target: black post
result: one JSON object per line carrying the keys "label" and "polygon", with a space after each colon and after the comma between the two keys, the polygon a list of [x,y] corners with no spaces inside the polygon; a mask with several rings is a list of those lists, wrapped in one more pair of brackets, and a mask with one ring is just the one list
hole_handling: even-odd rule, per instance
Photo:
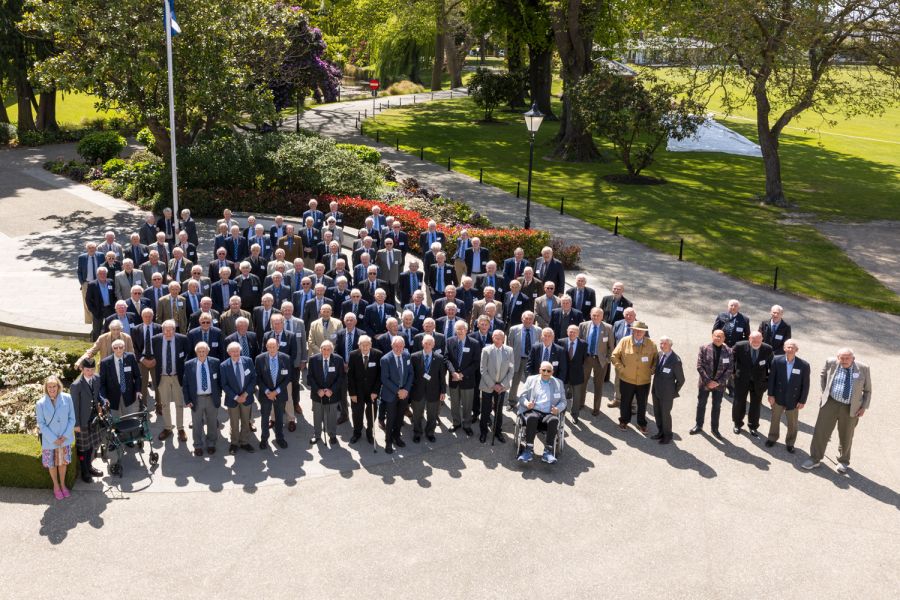
{"label": "black post", "polygon": [[415,105],[416,102],[416,96],[414,93],[414,96],[413,101]]}
{"label": "black post", "polygon": [[380,143],[380,130],[376,131],[376,142],[379,143]]}
{"label": "black post", "polygon": [[420,150],[420,160],[424,160],[424,147],[421,147]]}
{"label": "black post", "polygon": [[450,171],[451,169],[451,158],[452,157],[448,156],[447,163],[447,170]]}
{"label": "black post", "polygon": [[560,202],[560,210],[559,208],[560,215],[563,215],[564,213],[564,196],[562,196]]}
{"label": "black post", "polygon": [[301,96],[299,90],[297,91],[296,108],[296,115],[295,132],[299,134],[300,128],[299,121],[300,117],[301,103]]}
{"label": "black post", "polygon": [[520,198],[520,182],[517,181],[517,186],[516,197],[519,198]]}
{"label": "black post", "polygon": [[683,257],[684,241],[682,237],[680,240],[679,252],[678,259],[679,261],[683,261]]}
{"label": "black post", "polygon": [[402,97],[400,98],[398,98],[399,103],[399,107],[402,107]]}
{"label": "black post", "polygon": [[395,147],[398,152],[399,150],[399,136],[395,136]]}
{"label": "black post", "polygon": [[[533,163],[534,147],[535,133],[532,131],[530,138],[529,163],[526,202],[526,212],[524,222],[524,229],[531,229],[530,209],[531,195],[532,181]],[[519,185],[517,181],[517,197],[519,197],[519,193],[518,189]]]}
{"label": "black post", "polygon": [[450,99],[452,99],[453,90],[451,88],[450,92],[450,96],[449,94]]}
{"label": "black post", "polygon": [[363,129],[363,125],[362,121],[359,125],[359,129],[361,137],[363,134],[364,136]]}
{"label": "black post", "polygon": [[778,287],[778,279],[779,269],[776,265],[774,273],[774,275],[773,290],[777,291]]}
{"label": "black post", "polygon": [[431,94],[431,99],[433,102],[434,98],[434,91],[432,91]]}
{"label": "black post", "polygon": [[616,236],[618,236],[619,217],[617,216],[616,215],[615,222],[614,230],[613,234]]}
{"label": "black post", "polygon": [[364,109],[363,114],[363,118],[367,118],[367,109]]}
{"label": "black post", "polygon": [[479,179],[479,183],[482,184],[483,184],[483,168],[480,168]]}

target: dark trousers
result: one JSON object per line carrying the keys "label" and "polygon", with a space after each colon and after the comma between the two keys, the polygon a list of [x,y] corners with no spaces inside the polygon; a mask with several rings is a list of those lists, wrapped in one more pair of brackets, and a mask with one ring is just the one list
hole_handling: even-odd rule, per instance
{"label": "dark trousers", "polygon": [[747,397],[748,393],[750,397],[748,420],[748,425],[751,430],[758,430],[762,397],[767,390],[766,384],[755,384],[752,382],[740,382],[735,380],[734,393],[732,408],[732,418],[735,426],[739,428],[743,426],[745,413],[747,415]]}
{"label": "dark trousers", "polygon": [[[115,313],[114,307],[112,304],[108,306],[103,306],[101,309],[101,316],[92,315],[92,325],[91,340],[94,341],[101,335],[104,321],[107,317]],[[110,301],[114,301],[113,297]]]}
{"label": "dark trousers", "polygon": [[[491,420],[492,409],[494,413],[493,431],[495,435],[501,431],[503,406],[506,396],[505,392],[498,393],[494,392],[482,392],[480,395],[480,404],[481,408],[480,417],[480,433],[487,434]],[[478,397],[476,394],[476,403]]]}
{"label": "dark trousers", "polygon": [[558,430],[559,424],[559,416],[548,413],[544,413],[534,410],[528,410],[521,416],[525,421],[525,437],[526,445],[533,446],[536,435],[542,423],[546,429],[545,440],[545,448],[552,450]]}
{"label": "dark trousers", "polygon": [[429,400],[421,400],[412,402],[413,417],[412,422],[414,435],[419,436],[423,433],[423,414],[425,424],[424,433],[428,435],[434,435],[435,432],[440,405],[439,399]]}
{"label": "dark trousers", "polygon": [[636,418],[638,426],[647,427],[646,413],[647,401],[650,389],[650,383],[639,385],[633,384],[621,379],[619,381],[621,394],[620,413],[619,422],[623,424],[630,423],[632,416],[632,401],[636,396],[637,402],[637,413]]}
{"label": "dark trousers", "polygon": [[392,402],[385,402],[381,403],[385,406],[386,416],[386,426],[385,430],[386,440],[386,447],[390,446],[396,441],[400,439],[403,420],[408,404],[408,400],[400,400],[399,398]]}
{"label": "dark trousers", "polygon": [[372,433],[374,410],[373,401],[370,399],[364,401],[361,397],[357,397],[357,402],[351,402],[352,420],[354,435],[360,435],[362,431],[364,418],[367,423],[366,427],[366,431]]}
{"label": "dark trousers", "polygon": [[673,405],[673,398],[664,398],[657,396],[654,392],[653,397],[653,410],[658,432],[664,439],[672,440],[672,425],[671,412]]}
{"label": "dark trousers", "polygon": [[269,437],[269,421],[274,407],[274,434],[276,440],[284,440],[283,430],[285,410],[285,401],[276,399],[272,401],[263,396],[260,400],[261,426],[261,442],[266,442]]}
{"label": "dark trousers", "polygon": [[698,401],[696,415],[696,426],[703,428],[706,407],[709,396],[712,395],[712,405],[710,422],[712,431],[718,431],[721,405],[724,393],[723,386],[714,390],[700,389],[698,395]]}
{"label": "dark trousers", "polygon": [[300,381],[302,373],[299,368],[293,368],[291,371],[291,397],[287,400],[296,405],[299,403],[300,393]]}

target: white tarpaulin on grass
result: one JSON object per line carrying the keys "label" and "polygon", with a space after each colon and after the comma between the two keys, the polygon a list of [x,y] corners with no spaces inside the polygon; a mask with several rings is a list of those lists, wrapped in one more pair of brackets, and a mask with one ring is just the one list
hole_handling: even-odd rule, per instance
{"label": "white tarpaulin on grass", "polygon": [[696,134],[692,137],[679,141],[669,138],[666,150],[674,152],[719,152],[747,156],[762,157],[760,147],[745,137],[717,122],[711,118],[707,118],[705,122],[700,126]]}

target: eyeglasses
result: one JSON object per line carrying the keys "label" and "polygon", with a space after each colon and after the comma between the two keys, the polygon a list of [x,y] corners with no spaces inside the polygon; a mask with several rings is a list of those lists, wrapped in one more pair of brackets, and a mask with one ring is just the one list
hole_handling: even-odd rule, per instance
{"label": "eyeglasses", "polygon": [[543,368],[539,370],[541,371],[539,372],[552,372],[552,369]]}

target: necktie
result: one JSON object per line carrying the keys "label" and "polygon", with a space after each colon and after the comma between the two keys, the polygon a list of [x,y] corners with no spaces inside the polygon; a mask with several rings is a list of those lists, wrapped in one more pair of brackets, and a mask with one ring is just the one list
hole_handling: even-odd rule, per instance
{"label": "necktie", "polygon": [[345,356],[349,357],[353,345],[354,335],[354,331],[347,331],[345,337]]}
{"label": "necktie", "polygon": [[380,305],[379,308],[379,319],[382,324],[384,321],[384,309],[383,305]]}
{"label": "necktie", "polygon": [[323,326],[323,334],[327,335],[329,325],[329,321],[325,319],[322,320]]}
{"label": "necktie", "polygon": [[569,344],[569,358],[570,360],[574,358],[575,348],[574,342],[570,341]]}
{"label": "necktie", "polygon": [[753,348],[751,353],[752,359],[752,363],[755,365],[757,362],[758,354],[758,350]]}
{"label": "necktie", "polygon": [[849,400],[851,391],[852,381],[852,374],[850,368],[844,368],[845,376],[843,384],[842,396],[844,400]]}
{"label": "necktie", "polygon": [[238,258],[238,240],[234,238],[233,243],[233,255],[236,261]]}
{"label": "necktie", "polygon": [[496,287],[495,284],[495,279],[493,275],[492,275],[488,277],[488,285],[492,287]]}
{"label": "necktie", "polygon": [[201,392],[205,392],[208,391],[209,382],[206,362],[204,361],[201,365]]}
{"label": "necktie", "polygon": [[579,289],[576,293],[576,306],[578,310],[582,310],[583,295],[581,289]]}
{"label": "necktie", "polygon": [[269,364],[270,362],[270,373],[273,384],[274,385],[277,380],[278,370],[278,362],[277,357],[270,357]]}
{"label": "necktie", "polygon": [[411,273],[409,278],[410,284],[410,295],[412,295],[418,287],[418,281],[417,276],[415,273]]}
{"label": "necktie", "polygon": [[597,356],[598,330],[597,325],[593,325],[591,331],[589,338],[589,353],[593,356]]}
{"label": "necktie", "polygon": [[427,374],[430,370],[431,360],[432,360],[432,356],[430,353],[425,356],[425,371]]}
{"label": "necktie", "polygon": [[399,379],[402,383],[404,379],[403,374],[403,367],[402,363],[401,356],[396,356],[396,363],[399,375]]}
{"label": "necktie", "polygon": [[128,274],[127,272],[127,278],[129,282],[129,285],[130,287],[134,285],[133,278],[133,272],[129,272]]}
{"label": "necktie", "polygon": [[542,358],[542,362],[545,361],[549,361],[550,357],[550,353],[549,348],[545,346],[543,352]]}
{"label": "necktie", "polygon": [[460,364],[461,366],[463,356],[464,344],[463,342],[458,340],[457,360],[458,364]]}
{"label": "necktie", "polygon": [[515,261],[515,278],[516,278],[520,277],[521,273],[520,272],[520,261]]}
{"label": "necktie", "polygon": [[[121,394],[125,395],[126,387],[126,383],[124,367],[124,362],[121,358],[118,360],[119,366],[119,370],[120,388]],[[125,404],[123,396],[123,405]]]}
{"label": "necktie", "polygon": [[371,283],[370,281],[370,293],[373,297],[376,289],[376,284],[373,280]]}
{"label": "necktie", "polygon": [[437,284],[436,291],[443,293],[444,287],[444,270],[442,265],[437,266]]}
{"label": "necktie", "polygon": [[241,361],[237,361],[233,363],[235,374],[235,378],[239,383],[239,384],[242,389],[244,384],[243,379],[243,373],[241,369]]}
{"label": "necktie", "polygon": [[198,304],[196,295],[194,294],[190,294],[189,296],[191,300],[192,308],[192,314],[198,311]]}
{"label": "necktie", "polygon": [[246,336],[239,336],[239,342],[241,346],[242,354],[244,356],[250,357],[250,352],[249,347]]}
{"label": "necktie", "polygon": [[350,311],[354,314],[358,314],[358,304],[354,304],[356,303],[352,304],[352,311]]}
{"label": "necktie", "polygon": [[207,331],[203,331],[202,334],[203,341],[204,343],[208,343],[208,333]]}
{"label": "necktie", "polygon": [[171,313],[172,317],[174,318],[176,317],[175,306],[175,301],[174,297],[170,297]]}
{"label": "necktie", "polygon": [[329,369],[329,360],[325,359],[323,364],[324,374],[325,379],[327,380]]}
{"label": "necktie", "polygon": [[270,316],[270,312],[269,310],[265,310],[263,314],[264,315],[263,322],[263,329],[267,331],[268,327]]}
{"label": "necktie", "polygon": [[292,332],[292,325],[291,320],[287,319],[285,321],[285,330],[289,332]]}
{"label": "necktie", "polygon": [[152,356],[151,330],[151,326],[145,324],[145,343],[144,341],[145,355],[148,356]]}
{"label": "necktie", "polygon": [[387,265],[388,271],[390,271],[392,267],[392,252],[386,252]]}
{"label": "necktie", "polygon": [[524,346],[522,356],[527,356],[532,345],[531,329],[526,327],[525,331],[524,342]]}
{"label": "necktie", "polygon": [[169,341],[165,344],[167,345],[166,368],[166,375],[172,375],[174,370],[174,341]]}

